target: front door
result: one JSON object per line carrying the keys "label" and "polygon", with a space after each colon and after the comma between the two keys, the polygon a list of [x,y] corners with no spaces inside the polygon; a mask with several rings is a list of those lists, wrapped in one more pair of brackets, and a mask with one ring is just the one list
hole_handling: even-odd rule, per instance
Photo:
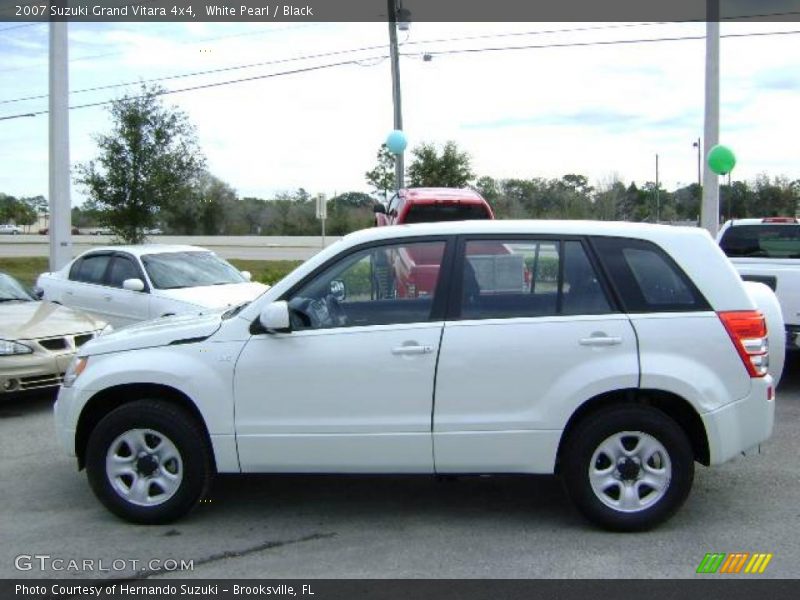
{"label": "front door", "polygon": [[290,306],[292,331],[288,333],[255,333],[243,350],[236,365],[234,381],[237,440],[241,467],[246,472],[398,472],[428,473],[433,471],[431,421],[435,369],[443,325],[442,276],[431,294],[410,294],[394,282],[390,285],[381,279],[397,277],[388,266],[395,253],[417,247],[439,256],[436,262],[441,267],[447,242],[425,240],[361,248],[330,264],[283,298]]}

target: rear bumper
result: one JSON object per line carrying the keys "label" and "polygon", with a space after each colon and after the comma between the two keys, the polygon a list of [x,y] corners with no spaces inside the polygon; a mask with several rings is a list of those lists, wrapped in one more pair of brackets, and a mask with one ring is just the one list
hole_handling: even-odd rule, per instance
{"label": "rear bumper", "polygon": [[771,377],[767,376],[763,378],[753,379],[750,393],[747,397],[726,405],[717,410],[701,415],[708,435],[711,466],[724,463],[739,455],[757,453],[760,444],[769,438],[772,432],[774,423],[775,399],[768,400],[768,390],[772,387],[774,395],[774,385]]}

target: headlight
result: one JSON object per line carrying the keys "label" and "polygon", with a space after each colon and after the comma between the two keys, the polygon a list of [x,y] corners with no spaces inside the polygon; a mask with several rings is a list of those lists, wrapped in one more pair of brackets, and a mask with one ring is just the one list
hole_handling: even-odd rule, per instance
{"label": "headlight", "polygon": [[64,376],[62,385],[65,387],[71,387],[79,376],[85,369],[88,361],[88,357],[74,357],[67,369]]}
{"label": "headlight", "polygon": [[26,345],[8,340],[0,340],[0,356],[4,356],[28,354],[32,353],[33,349]]}

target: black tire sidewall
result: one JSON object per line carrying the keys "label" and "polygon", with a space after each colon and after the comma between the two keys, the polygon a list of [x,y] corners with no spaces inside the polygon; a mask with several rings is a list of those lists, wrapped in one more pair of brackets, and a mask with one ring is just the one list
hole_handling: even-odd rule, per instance
{"label": "black tire sidewall", "polygon": [[[606,409],[586,417],[575,429],[566,441],[565,458],[562,473],[565,486],[570,497],[582,514],[594,523],[604,528],[617,531],[640,531],[652,528],[668,519],[685,501],[690,491],[694,475],[694,459],[691,445],[685,433],[676,422],[660,410],[645,406],[627,406]],[[603,503],[592,490],[588,475],[590,463],[597,447],[607,438],[622,431],[636,431],[650,434],[666,448],[672,467],[671,479],[666,493],[652,506],[639,512],[627,513],[617,511]]]}
{"label": "black tire sidewall", "polygon": [[[111,512],[128,521],[144,524],[159,524],[171,522],[187,513],[200,499],[206,491],[211,474],[209,451],[204,437],[191,416],[187,412],[159,401],[142,400],[126,404],[108,414],[99,422],[90,435],[86,452],[86,467],[89,483],[96,496]],[[183,467],[183,479],[178,489],[170,499],[156,506],[146,507],[131,504],[115,491],[106,473],[106,455],[111,444],[120,434],[133,429],[151,429],[168,437],[179,451]]]}

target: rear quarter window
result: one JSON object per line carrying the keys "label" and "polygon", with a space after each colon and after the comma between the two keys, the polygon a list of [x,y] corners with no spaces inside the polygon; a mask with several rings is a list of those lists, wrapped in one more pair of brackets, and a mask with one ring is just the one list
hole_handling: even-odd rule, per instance
{"label": "rear quarter window", "polygon": [[619,238],[593,238],[592,243],[606,272],[626,311],[630,313],[704,311],[711,309],[709,304],[691,280],[663,249],[652,243],[644,241]]}
{"label": "rear quarter window", "polygon": [[448,221],[475,220],[486,219],[490,218],[487,208],[481,204],[442,203],[444,204],[413,204],[409,207],[408,212],[404,219],[404,223],[414,223]]}

